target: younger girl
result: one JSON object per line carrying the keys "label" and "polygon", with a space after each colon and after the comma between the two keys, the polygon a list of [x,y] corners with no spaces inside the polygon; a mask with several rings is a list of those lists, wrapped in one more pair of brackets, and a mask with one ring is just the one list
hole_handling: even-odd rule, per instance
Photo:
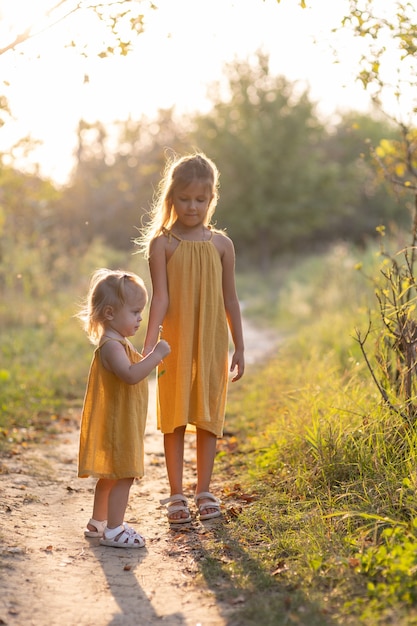
{"label": "younger girl", "polygon": [[144,355],[148,354],[157,340],[160,329],[171,346],[172,352],[159,369],[158,380],[158,426],[164,434],[165,456],[171,495],[160,503],[167,504],[169,523],[178,524],[191,521],[187,500],[183,492],[184,433],[191,425],[196,431],[197,453],[197,482],[195,500],[201,521],[220,516],[220,503],[209,491],[216,450],[216,438],[222,436],[228,379],[228,325],[231,332],[234,348],[230,370],[237,370],[232,381],[240,379],[244,371],[244,350],[240,310],[235,285],[235,255],[232,241],[222,232],[212,229],[210,223],[217,203],[218,171],[214,163],[203,154],[198,153],[179,159],[168,165],[156,200],[148,227],[144,230],[142,239],[138,241],[149,260],[153,290],[148,328],[143,351]]}
{"label": "younger girl", "polygon": [[144,456],[143,443],[147,412],[148,392],[146,377],[171,350],[165,341],[158,341],[145,358],[140,355],[126,338],[135,334],[139,327],[147,300],[147,293],[142,279],[132,273],[99,269],[92,276],[86,305],[78,315],[91,342],[97,345],[90,368],[81,421],[78,473],[79,477],[93,476],[98,478],[95,489],[93,513],[85,531],[86,537],[101,537],[101,545],[125,548],[139,548],[145,545],[144,538],[123,522],[130,490],[135,477],[142,477],[144,472]]}

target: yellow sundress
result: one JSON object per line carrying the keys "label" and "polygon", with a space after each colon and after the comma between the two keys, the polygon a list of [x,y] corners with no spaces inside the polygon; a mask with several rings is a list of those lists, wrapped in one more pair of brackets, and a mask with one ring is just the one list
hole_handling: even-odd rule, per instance
{"label": "yellow sundress", "polygon": [[[101,346],[95,350],[90,368],[85,396],[80,429],[78,468],[78,477],[91,477],[117,479],[133,477],[142,477],[144,473],[144,440],[148,403],[148,383],[147,378],[132,386],[122,381],[103,366],[100,355]],[[131,363],[139,362],[142,357],[128,340],[119,340],[125,349]],[[110,341],[116,339],[107,339],[102,345]]]}
{"label": "yellow sundress", "polygon": [[180,241],[167,264],[169,307],[163,323],[163,338],[170,344],[171,352],[158,367],[157,388],[157,406],[158,428],[164,433],[171,433],[177,427],[186,425],[189,431],[197,427],[211,432],[219,437],[223,434],[228,378],[228,329],[222,287],[222,265],[219,253],[212,241],[213,232],[208,241],[190,241],[181,239],[167,230],[164,235],[174,237]]}

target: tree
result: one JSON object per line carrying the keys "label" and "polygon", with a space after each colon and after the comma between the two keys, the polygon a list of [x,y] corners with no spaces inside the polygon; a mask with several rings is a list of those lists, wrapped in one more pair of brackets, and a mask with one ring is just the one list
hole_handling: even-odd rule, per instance
{"label": "tree", "polygon": [[[386,137],[371,146],[371,152],[379,172],[411,209],[412,218],[409,244],[395,254],[390,253],[387,245],[381,245],[383,260],[379,275],[373,279],[378,306],[379,325],[375,353],[376,366],[372,365],[365,346],[374,322],[371,314],[367,333],[357,332],[357,338],[370,371],[385,403],[394,411],[401,414],[408,423],[414,425],[417,417],[417,390],[416,371],[417,323],[415,317],[417,297],[416,287],[417,203],[417,133],[415,125],[417,109],[415,56],[417,51],[417,8],[410,2],[392,2],[387,7],[373,0],[350,0],[350,14],[343,20],[343,26],[351,26],[354,35],[364,43],[358,75],[365,89],[369,90],[377,106],[388,113],[398,129],[397,137]],[[383,237],[386,228],[382,225],[377,229]]]}
{"label": "tree", "polygon": [[379,106],[383,106],[382,101],[390,97],[389,104],[405,102],[409,113],[416,112],[417,95],[413,93],[410,100],[406,100],[405,88],[415,85],[417,77],[415,58],[417,51],[417,8],[415,3],[396,0],[389,3],[384,3],[379,0],[349,0],[349,14],[342,20],[342,28],[350,27],[355,38],[362,44],[360,48],[358,77],[365,88],[370,91],[375,101]]}
{"label": "tree", "polygon": [[197,143],[215,159],[221,172],[220,204],[216,213],[219,224],[231,230],[242,246],[257,251],[256,257],[263,267],[267,267],[275,253],[292,247],[296,237],[303,237],[311,228],[312,221],[319,219],[311,210],[309,193],[314,175],[309,155],[318,142],[323,131],[314,115],[313,106],[305,92],[298,94],[294,85],[282,77],[275,77],[270,74],[268,57],[259,52],[253,64],[248,61],[238,61],[226,67],[226,77],[228,81],[229,99],[224,102],[218,92],[213,93],[214,104],[210,113],[196,118],[196,133]]}
{"label": "tree", "polygon": [[[26,10],[24,15],[19,16],[19,23],[26,18],[28,26],[18,33],[5,8],[0,6],[0,32],[2,44],[0,48],[0,56],[12,52],[29,54],[25,45],[39,37],[45,37],[46,33],[65,23],[62,39],[62,47],[71,48],[78,54],[86,57],[95,56],[102,58],[114,55],[126,56],[131,50],[135,39],[144,31],[147,15],[158,7],[152,0],[105,0],[89,2],[89,0],[50,0],[48,9],[41,3],[33,2],[31,7]],[[13,79],[13,75],[8,78],[4,72],[2,77],[4,93],[0,93],[0,128],[11,118],[6,91]],[[91,25],[84,33],[95,32],[94,38],[81,35],[76,21],[72,19],[75,14],[82,16],[83,21]],[[12,156],[17,144],[9,150],[9,162]],[[84,74],[84,82],[89,82],[89,77]],[[36,44],[33,49],[37,55]],[[0,163],[4,156],[0,154]],[[26,141],[27,148],[30,142]]]}
{"label": "tree", "polygon": [[109,245],[119,249],[129,249],[150,208],[154,191],[159,182],[165,163],[164,155],[167,148],[181,153],[192,150],[190,144],[186,141],[185,132],[180,120],[176,120],[171,109],[159,111],[152,121],[143,115],[138,121],[133,119],[104,126],[100,123],[88,124],[83,121],[79,123],[77,162],[69,184],[63,191],[59,209],[65,232],[68,233],[73,245],[87,244],[96,237],[100,237]]}
{"label": "tree", "polygon": [[377,145],[383,138],[398,139],[398,129],[381,116],[358,113],[352,111],[341,116],[339,123],[330,129],[322,147],[325,161],[332,164],[335,171],[333,182],[333,208],[329,205],[328,219],[324,231],[318,234],[321,240],[346,239],[361,245],[375,236],[376,228],[382,223],[390,224],[395,223],[400,227],[407,227],[410,214],[404,204],[398,201],[391,188],[375,169],[375,164],[369,149],[371,145]]}
{"label": "tree", "polygon": [[115,53],[126,55],[131,49],[132,39],[143,32],[147,11],[153,10],[157,8],[156,4],[150,0],[104,0],[93,2],[86,0],[61,0],[52,2],[47,10],[39,9],[32,21],[22,32],[9,31],[10,39],[0,50],[1,55],[20,46],[38,34],[55,26],[64,20],[69,24],[68,41],[67,45],[78,48],[82,52],[89,42],[79,40],[79,35],[71,32],[71,22],[70,17],[75,13],[82,13],[93,16],[103,27],[103,31],[107,31],[107,43],[97,53],[101,58]]}
{"label": "tree", "polygon": [[398,189],[414,189],[416,151],[417,77],[417,67],[415,61],[417,50],[417,8],[415,3],[398,0],[386,4],[379,0],[349,0],[349,14],[343,18],[342,29],[350,28],[353,36],[360,45],[357,77],[361,82],[365,90],[369,91],[377,109],[383,112],[397,128],[397,138],[387,137],[377,143],[371,144],[371,151],[378,166],[390,182]]}
{"label": "tree", "polygon": [[1,166],[0,171],[0,299],[5,305],[9,300],[6,290],[21,292],[26,298],[39,295],[39,282],[32,279],[41,267],[43,275],[42,290],[47,291],[53,271],[54,260],[60,255],[60,241],[57,235],[60,227],[59,220],[54,210],[59,194],[49,182],[42,180],[37,176],[25,174],[9,167]]}
{"label": "tree", "polygon": [[[270,75],[268,56],[258,53],[254,63],[240,60],[226,68],[229,97],[225,99],[217,90],[213,94],[214,106],[209,113],[196,119],[195,142],[217,161],[221,174],[220,202],[216,214],[219,225],[231,230],[235,241],[266,270],[275,256],[287,252],[296,252],[342,238],[361,240],[372,233],[381,220],[377,217],[381,201],[378,182],[370,165],[360,158],[371,129],[373,137],[383,138],[386,126],[353,114],[333,129],[325,128],[319,121],[308,93],[284,78]],[[387,214],[395,212],[393,199],[384,199],[384,210]]]}

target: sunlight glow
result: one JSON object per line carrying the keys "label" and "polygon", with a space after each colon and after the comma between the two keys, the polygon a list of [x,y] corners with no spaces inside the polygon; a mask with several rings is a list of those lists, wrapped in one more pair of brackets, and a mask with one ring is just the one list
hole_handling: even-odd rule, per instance
{"label": "sunlight glow", "polygon": [[[103,43],[103,26],[86,11],[79,11],[16,49],[0,57],[0,74],[4,81],[3,93],[9,100],[14,119],[0,129],[0,150],[27,134],[44,142],[30,158],[40,161],[43,173],[63,183],[68,175],[75,143],[75,131],[80,117],[89,122],[99,121],[106,123],[131,117],[138,119],[143,115],[152,116],[159,110],[173,107],[179,113],[209,110],[208,86],[224,79],[223,71],[225,63],[248,58],[259,48],[270,55],[270,71],[309,87],[311,97],[323,115],[328,116],[338,109],[367,109],[369,97],[355,80],[359,50],[352,50],[352,38],[339,32],[337,44],[338,60],[332,56],[330,30],[338,25],[348,6],[347,0],[314,0],[309,8],[303,10],[295,0],[247,0],[209,0],[158,0],[158,10],[146,14],[145,32],[137,37],[133,51],[125,57],[98,58],[98,51]],[[42,13],[58,2],[52,0],[0,0],[0,35],[3,43],[32,23],[36,32],[43,27]],[[72,37],[83,48],[77,50],[69,46]]]}

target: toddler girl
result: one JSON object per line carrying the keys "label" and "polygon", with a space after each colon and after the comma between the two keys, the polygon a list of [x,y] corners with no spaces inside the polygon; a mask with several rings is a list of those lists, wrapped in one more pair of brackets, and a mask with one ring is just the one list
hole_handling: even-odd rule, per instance
{"label": "toddler girl", "polygon": [[101,545],[125,548],[139,548],[145,545],[144,538],[124,522],[130,489],[135,477],[142,477],[144,472],[144,451],[143,447],[148,398],[147,376],[171,350],[164,340],[157,341],[145,358],[139,354],[127,338],[134,335],[140,326],[143,310],[147,302],[147,293],[142,279],[132,273],[99,269],[92,276],[86,304],[78,315],[91,342],[97,345],[90,368],[81,421],[79,449],[78,477],[94,476],[98,479],[96,483],[92,516],[85,531],[85,537],[100,537]]}

